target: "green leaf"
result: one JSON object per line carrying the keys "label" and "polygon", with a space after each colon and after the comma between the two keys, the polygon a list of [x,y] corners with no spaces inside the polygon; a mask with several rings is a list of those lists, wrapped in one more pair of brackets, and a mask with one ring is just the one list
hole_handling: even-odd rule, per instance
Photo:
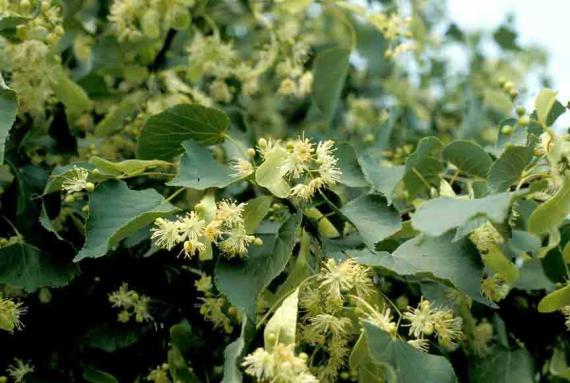
{"label": "green leaf", "polygon": [[168,352],[167,357],[170,375],[171,375],[175,382],[184,383],[198,383],[198,381],[191,369],[188,366],[184,357],[180,351],[176,346],[172,346]]}
{"label": "green leaf", "polygon": [[505,256],[499,247],[494,244],[490,246],[490,248],[486,254],[482,254],[482,258],[485,265],[487,267],[505,279],[508,283],[512,285],[518,280],[519,276],[519,271],[517,267]]}
{"label": "green leaf", "polygon": [[170,186],[180,186],[200,190],[204,190],[212,187],[223,188],[240,179],[228,166],[222,164],[215,160],[212,153],[206,148],[191,140],[182,142],[185,152],[180,159],[178,173],[174,179],[166,184]]}
{"label": "green leaf", "polygon": [[295,339],[298,309],[298,297],[299,289],[296,289],[284,300],[279,308],[275,312],[266,325],[264,332],[264,347],[269,353],[278,342],[285,345],[295,344]]}
{"label": "green leaf", "polygon": [[153,189],[139,190],[130,190],[124,182],[120,181],[109,180],[99,185],[89,197],[89,217],[86,224],[86,238],[84,246],[74,259],[75,263],[85,258],[97,258],[103,256],[123,239],[152,222],[157,218],[167,216],[178,210]]}
{"label": "green leaf", "polygon": [[548,313],[553,312],[562,308],[566,306],[570,305],[570,285],[569,285],[554,291],[545,296],[539,303],[538,307],[538,311],[544,313]]}
{"label": "green leaf", "polygon": [[290,187],[286,180],[281,175],[279,168],[288,155],[287,151],[281,147],[277,147],[272,150],[270,154],[265,157],[264,161],[257,169],[255,173],[255,180],[258,185],[267,189],[274,195],[279,198],[285,198],[289,196],[290,191]]}
{"label": "green leaf", "polygon": [[341,212],[355,227],[365,243],[370,249],[374,249],[375,244],[389,237],[400,230],[401,226],[401,221],[399,213],[394,209],[388,206],[385,198],[379,195],[371,194],[359,197],[349,202],[341,208]]}
{"label": "green leaf", "polygon": [[276,235],[270,234],[257,234],[263,241],[263,246],[251,246],[245,260],[240,264],[221,259],[215,269],[215,283],[218,290],[226,296],[231,304],[243,310],[250,319],[255,320],[257,296],[265,289],[274,278],[282,272],[288,262],[296,240],[295,234],[300,224],[301,215],[292,215],[287,221],[283,223]]}
{"label": "green leaf", "polygon": [[140,174],[149,169],[154,169],[160,167],[166,167],[171,166],[171,163],[158,160],[126,160],[118,162],[114,162],[106,160],[97,156],[92,156],[89,161],[102,175],[107,175],[115,177],[118,176],[135,176]]}
{"label": "green leaf", "polygon": [[406,161],[405,168],[404,181],[411,198],[421,192],[429,192],[428,186],[438,188],[440,184],[440,174],[443,170],[443,165],[439,159],[441,150],[443,145],[440,140],[434,137],[425,137],[420,140],[415,152],[410,155]]}
{"label": "green leaf", "polygon": [[270,196],[259,196],[248,201],[244,209],[243,215],[245,228],[247,233],[253,233],[259,224],[265,217],[269,211],[273,198]]}
{"label": "green leaf", "polygon": [[354,149],[349,143],[342,143],[337,146],[336,156],[338,159],[338,165],[342,173],[340,182],[345,185],[351,187],[368,187],[369,185],[363,174],[358,158]]}
{"label": "green leaf", "polygon": [[[227,345],[224,351],[224,367],[222,383],[241,383],[243,379],[243,375],[240,368],[238,367],[239,361],[243,355],[245,347],[246,330],[248,329],[248,323],[249,323],[247,317],[243,317],[241,332],[239,338]],[[255,326],[249,326],[250,328]]]}
{"label": "green leaf", "polygon": [[210,145],[223,142],[230,122],[226,114],[219,110],[198,105],[181,104],[170,108],[165,111],[150,117],[144,124],[139,139],[137,149],[137,157],[141,159],[154,159],[169,160],[174,156],[184,151],[180,144],[184,141],[191,139],[202,145]]}
{"label": "green leaf", "polygon": [[369,322],[365,322],[364,327],[367,338],[367,342],[372,358],[378,362],[387,364],[392,366],[397,376],[397,383],[423,383],[427,382],[448,383],[455,383],[457,380],[452,366],[448,360],[442,356],[432,355],[421,351],[411,346],[401,339],[393,338],[387,333],[381,330]]}
{"label": "green leaf", "polygon": [[478,254],[467,239],[463,239],[453,242],[453,233],[449,233],[439,237],[429,237],[420,235],[405,242],[401,245],[391,254],[384,252],[372,252],[368,250],[354,251],[348,252],[360,263],[371,266],[380,266],[401,275],[410,275],[420,277],[425,276],[447,281],[476,300],[486,304],[490,303],[480,294],[480,282],[483,270]]}
{"label": "green leaf", "polygon": [[473,142],[464,140],[457,140],[446,146],[442,151],[442,155],[443,159],[451,163],[464,173],[473,176],[486,177],[493,161],[489,154],[480,146]]}
{"label": "green leaf", "polygon": [[493,192],[503,192],[508,190],[510,186],[519,180],[523,171],[529,164],[533,157],[533,149],[528,146],[522,146],[508,145],[506,149],[491,167],[489,170],[488,179],[488,184]]}
{"label": "green leaf", "polygon": [[412,224],[414,228],[422,232],[431,236],[438,236],[443,234],[452,229],[462,226],[477,217],[485,216],[492,221],[498,223],[502,222],[507,218],[512,197],[512,194],[505,193],[491,195],[483,198],[469,200],[444,197],[439,197],[428,201],[419,207],[412,217]]}
{"label": "green leaf", "polygon": [[10,89],[4,86],[4,83],[0,75],[0,165],[4,164],[4,148],[11,129],[16,119],[18,105],[18,101],[16,93]]}
{"label": "green leaf", "polygon": [[132,345],[140,339],[140,334],[134,329],[123,326],[105,324],[91,329],[86,335],[85,345],[94,348],[102,350],[110,353],[118,349],[125,348]]}
{"label": "green leaf", "polygon": [[87,365],[83,365],[83,373],[82,375],[84,380],[90,383],[118,383],[118,380],[112,375],[106,372],[99,370]]}
{"label": "green leaf", "polygon": [[184,320],[179,323],[171,326],[169,331],[171,343],[179,349],[182,354],[185,354],[191,351],[193,346],[192,341],[192,329],[188,321]]}
{"label": "green leaf", "polygon": [[342,91],[349,66],[350,49],[344,48],[332,47],[319,52],[315,58],[313,69],[314,80],[313,85],[312,95],[314,102],[323,114],[327,121],[331,121],[335,111],[337,103]]}
{"label": "green leaf", "polygon": [[382,166],[373,156],[365,155],[361,158],[362,170],[367,181],[372,185],[373,189],[383,194],[390,206],[392,203],[392,196],[396,187],[402,179],[405,173],[405,166]]}
{"label": "green leaf", "polygon": [[570,176],[565,176],[562,187],[557,191],[555,195],[535,209],[530,216],[528,222],[528,231],[537,235],[542,235],[548,233],[557,228],[558,228],[570,212]]}
{"label": "green leaf", "polygon": [[513,351],[508,350],[501,347],[495,347],[486,357],[473,360],[469,368],[469,382],[476,383],[531,383],[535,382],[534,376],[535,372],[534,362],[530,354],[524,349],[520,349]]}
{"label": "green leaf", "polygon": [[0,248],[0,283],[7,284],[22,288],[30,293],[42,287],[53,287],[53,288],[65,286],[74,278],[78,271],[76,266],[64,260],[30,245],[25,244],[16,244],[6,247]]}
{"label": "green leaf", "polygon": [[52,87],[56,97],[65,105],[66,111],[70,118],[77,118],[83,113],[90,110],[92,107],[92,103],[84,89],[72,80],[71,80],[66,72],[62,69],[54,71],[54,84]]}
{"label": "green leaf", "polygon": [[126,118],[130,117],[132,115],[137,111],[141,95],[136,93],[123,99],[117,106],[110,110],[100,122],[95,126],[95,137],[104,137],[119,131],[122,127]]}
{"label": "green leaf", "polygon": [[539,93],[535,100],[535,107],[538,120],[542,124],[546,125],[548,116],[556,101],[557,92],[551,89],[545,88]]}

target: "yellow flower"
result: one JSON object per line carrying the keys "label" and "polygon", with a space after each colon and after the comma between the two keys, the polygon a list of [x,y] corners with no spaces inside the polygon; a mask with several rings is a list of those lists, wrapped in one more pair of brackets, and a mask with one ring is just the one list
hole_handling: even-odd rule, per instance
{"label": "yellow flower", "polygon": [[170,250],[178,243],[181,241],[181,236],[179,230],[179,222],[175,221],[171,221],[161,218],[157,218],[154,223],[155,227],[151,228],[151,238],[158,247]]}
{"label": "yellow flower", "polygon": [[253,164],[249,161],[242,159],[237,159],[231,164],[231,168],[238,177],[245,177],[250,175],[254,173],[254,168]]}
{"label": "yellow flower", "polygon": [[86,169],[80,167],[74,166],[72,170],[67,174],[63,176],[63,181],[60,187],[68,193],[78,192],[87,189],[88,184],[87,180],[89,173]]}
{"label": "yellow flower", "polygon": [[0,298],[0,329],[10,332],[12,332],[16,329],[22,329],[22,324],[20,318],[22,314],[26,312],[26,310],[21,303],[17,303],[9,299]]}

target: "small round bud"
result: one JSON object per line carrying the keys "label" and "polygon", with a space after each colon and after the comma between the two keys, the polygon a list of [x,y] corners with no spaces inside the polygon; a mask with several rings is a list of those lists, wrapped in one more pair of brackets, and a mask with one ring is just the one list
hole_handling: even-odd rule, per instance
{"label": "small round bud", "polygon": [[530,120],[529,116],[523,116],[519,118],[518,123],[520,125],[524,127],[528,126],[530,124]]}
{"label": "small round bud", "polygon": [[256,153],[255,149],[251,148],[250,147],[247,151],[247,156],[251,158],[253,158],[254,157]]}
{"label": "small round bud", "polygon": [[509,94],[512,98],[516,98],[518,95],[518,91],[515,89],[511,89],[510,91],[509,89]]}
{"label": "small round bud", "polygon": [[504,77],[500,77],[497,81],[497,82],[499,86],[504,87],[505,83],[506,83],[506,79]]}
{"label": "small round bud", "polygon": [[341,371],[340,378],[343,380],[349,380],[350,376],[349,372],[345,371],[343,371],[342,373]]}
{"label": "small round bud", "polygon": [[374,142],[374,135],[372,134],[366,134],[364,138],[364,142],[368,144],[370,144]]}
{"label": "small round bud", "polygon": [[265,138],[261,138],[258,140],[258,144],[260,148],[264,148],[267,147],[267,143],[268,144],[266,139]]}
{"label": "small round bud", "polygon": [[510,136],[511,135],[513,131],[513,127],[510,125],[504,125],[501,129],[501,133],[506,136]]}
{"label": "small round bud", "polygon": [[38,293],[38,297],[39,301],[43,304],[47,304],[51,302],[52,296],[52,295],[49,289],[45,287],[43,288],[41,288]]}
{"label": "small round bud", "polygon": [[236,308],[232,306],[228,310],[228,314],[233,316],[237,316],[238,312]]}
{"label": "small round bud", "polygon": [[392,50],[386,50],[385,54],[384,55],[385,59],[388,60],[392,60],[394,58],[394,54]]}
{"label": "small round bud", "polygon": [[68,195],[64,198],[65,203],[66,202],[67,203],[71,203],[75,202],[75,198],[74,195],[70,194]]}
{"label": "small round bud", "polygon": [[276,335],[273,333],[269,333],[267,336],[267,340],[272,343],[274,343],[276,340]]}
{"label": "small round bud", "polygon": [[87,182],[85,188],[88,192],[93,192],[95,188],[95,185],[91,182]]}
{"label": "small round bud", "polygon": [[97,277],[94,277],[94,282],[98,283],[99,281],[100,283],[101,279],[99,276],[95,276]]}
{"label": "small round bud", "polygon": [[82,210],[84,213],[88,213],[89,211],[89,205],[84,205],[82,208]]}
{"label": "small round bud", "polygon": [[519,117],[523,116],[526,112],[526,109],[522,106],[518,106],[516,109],[516,113]]}
{"label": "small round bud", "polygon": [[262,238],[256,237],[254,241],[254,243],[256,246],[260,246],[263,245],[263,241],[260,239]]}
{"label": "small round bud", "polygon": [[515,86],[513,82],[509,81],[506,81],[503,86],[504,90],[505,90],[509,92],[514,89]]}
{"label": "small round bud", "polygon": [[300,358],[306,361],[307,359],[308,361],[309,356],[305,352],[301,352],[300,354],[299,352],[299,358]]}
{"label": "small round bud", "polygon": [[101,173],[99,169],[96,168],[92,170],[92,174],[96,176],[99,176]]}

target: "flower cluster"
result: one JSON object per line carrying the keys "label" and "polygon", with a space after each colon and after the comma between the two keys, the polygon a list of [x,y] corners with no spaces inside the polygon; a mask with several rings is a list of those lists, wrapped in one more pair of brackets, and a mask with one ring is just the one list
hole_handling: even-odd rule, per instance
{"label": "flower cluster", "polygon": [[87,169],[80,167],[74,166],[71,170],[65,173],[62,177],[61,187],[68,195],[68,196],[84,191],[92,192],[94,189],[94,184],[88,181],[89,173]]}
{"label": "flower cluster", "polygon": [[501,276],[497,274],[492,275],[483,278],[481,282],[481,293],[490,300],[494,302],[498,302],[505,298],[508,294],[511,288],[511,287]]}
{"label": "flower cluster", "polygon": [[303,353],[296,355],[294,351],[294,345],[285,345],[279,342],[269,352],[263,348],[258,348],[252,353],[246,356],[242,364],[247,374],[256,377],[259,382],[292,383],[318,383],[317,378],[309,372],[307,365],[308,355]]}
{"label": "flower cluster", "polygon": [[228,334],[233,331],[232,321],[230,315],[237,318],[237,310],[233,307],[230,306],[227,300],[224,296],[215,293],[211,277],[203,273],[200,278],[194,284],[197,290],[198,291],[204,294],[204,296],[198,298],[201,302],[199,305],[200,314],[209,322],[213,323],[214,328],[221,328]]}
{"label": "flower cluster", "polygon": [[15,330],[23,328],[20,317],[24,314],[26,310],[21,303],[12,301],[14,300],[4,298],[0,298],[0,329],[5,331],[12,332]]}
{"label": "flower cluster", "polygon": [[147,381],[155,383],[171,383],[171,381],[169,377],[169,367],[167,363],[163,363],[163,364],[158,366],[150,372],[148,376],[146,378]]}
{"label": "flower cluster", "polygon": [[426,299],[422,298],[417,307],[409,307],[407,311],[403,314],[403,318],[409,322],[409,334],[415,336],[420,345],[425,336],[429,336],[435,334],[440,345],[447,348],[452,349],[456,346],[458,340],[461,340],[463,336],[462,328],[463,322],[462,318],[454,316],[453,311],[447,308],[435,307]]}
{"label": "flower cluster", "polygon": [[565,324],[569,332],[570,330],[570,305],[567,305],[561,309],[561,311],[565,317]]}
{"label": "flower cluster", "polygon": [[149,312],[149,306],[150,298],[143,295],[139,295],[136,291],[128,289],[128,283],[123,283],[117,291],[110,293],[108,298],[113,307],[120,309],[117,320],[122,323],[127,323],[133,315],[137,323],[149,321],[153,318],[152,317]]}
{"label": "flower cluster", "polygon": [[[242,257],[246,255],[250,244],[254,243],[258,245],[262,244],[261,239],[247,233],[243,216],[245,204],[237,204],[228,200],[221,200],[217,205],[213,218],[208,223],[203,214],[192,211],[174,220],[158,218],[153,229],[151,238],[158,247],[171,250],[178,244],[183,244],[183,252],[186,257],[191,257],[199,253],[205,252],[208,246],[213,243],[229,258],[238,256]],[[200,210],[201,206],[196,207]]]}
{"label": "flower cluster", "polygon": [[158,39],[171,28],[182,30],[189,27],[191,20],[189,9],[194,5],[194,0],[114,0],[110,8],[109,20],[113,31],[116,35],[118,40],[122,42],[134,42],[142,40],[143,38],[152,39]]}

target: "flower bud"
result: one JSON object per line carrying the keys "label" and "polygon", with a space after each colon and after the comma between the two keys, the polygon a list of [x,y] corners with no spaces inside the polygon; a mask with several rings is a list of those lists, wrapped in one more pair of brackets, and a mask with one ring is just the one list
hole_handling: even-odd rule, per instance
{"label": "flower bud", "polygon": [[255,149],[251,148],[250,147],[247,151],[247,156],[251,158],[253,158],[254,157],[256,153]]}
{"label": "flower bud", "polygon": [[88,192],[93,192],[95,188],[95,185],[91,182],[87,182],[85,187]]}

